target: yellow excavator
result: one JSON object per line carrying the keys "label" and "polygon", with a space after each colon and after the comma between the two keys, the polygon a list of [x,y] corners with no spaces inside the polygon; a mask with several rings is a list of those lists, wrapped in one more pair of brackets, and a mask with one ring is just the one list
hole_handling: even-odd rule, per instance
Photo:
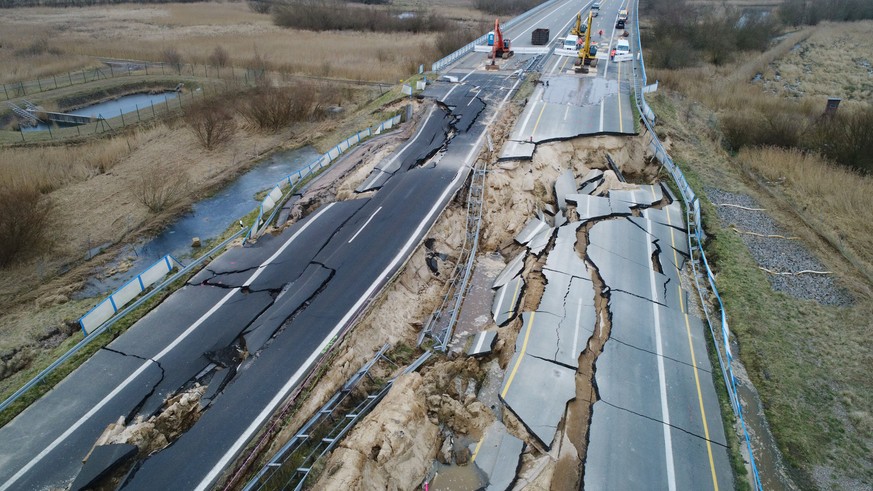
{"label": "yellow excavator", "polygon": [[580,47],[578,54],[578,58],[574,66],[575,73],[589,73],[589,67],[597,67],[597,48],[596,44],[591,43],[591,27],[593,16],[589,11],[587,24],[583,26],[581,22],[581,14],[577,14],[577,21],[572,33],[580,37],[584,34],[584,41]]}

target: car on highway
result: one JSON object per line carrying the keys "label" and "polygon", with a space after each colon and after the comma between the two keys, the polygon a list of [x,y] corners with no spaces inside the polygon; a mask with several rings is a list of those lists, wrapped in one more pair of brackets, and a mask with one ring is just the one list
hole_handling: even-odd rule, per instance
{"label": "car on highway", "polygon": [[626,39],[622,39],[616,42],[616,55],[625,55],[630,54],[630,48],[629,43]]}
{"label": "car on highway", "polygon": [[599,12],[601,4],[601,2],[594,2],[591,7],[591,11],[593,16],[595,17],[599,16]]}

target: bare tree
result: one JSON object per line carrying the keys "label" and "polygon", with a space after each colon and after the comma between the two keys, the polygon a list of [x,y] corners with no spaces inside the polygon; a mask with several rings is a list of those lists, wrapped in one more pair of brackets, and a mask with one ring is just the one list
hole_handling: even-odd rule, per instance
{"label": "bare tree", "polygon": [[184,118],[189,128],[204,148],[210,150],[230,140],[234,135],[237,127],[232,115],[220,104],[213,100],[190,107],[186,112]]}
{"label": "bare tree", "polygon": [[226,49],[219,45],[220,46],[216,46],[212,53],[209,57],[209,63],[214,66],[220,67],[224,67],[228,65],[230,60],[230,56]]}
{"label": "bare tree", "polygon": [[175,68],[180,71],[183,63],[183,58],[181,53],[173,46],[170,46],[163,49],[161,53],[162,60],[169,65]]}
{"label": "bare tree", "polygon": [[48,197],[44,196],[36,189],[7,185],[0,185],[0,266],[11,264],[14,260],[23,257],[26,253],[43,249],[44,243],[49,235],[49,222],[52,210],[52,204]]}
{"label": "bare tree", "polygon": [[153,213],[159,213],[181,201],[184,196],[190,191],[190,178],[184,170],[174,169],[167,165],[157,165],[142,170],[133,187],[132,192],[135,198]]}

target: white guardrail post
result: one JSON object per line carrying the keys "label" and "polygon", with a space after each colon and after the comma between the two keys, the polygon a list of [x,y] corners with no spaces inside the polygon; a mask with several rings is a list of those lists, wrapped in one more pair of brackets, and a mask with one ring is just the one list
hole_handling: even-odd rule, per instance
{"label": "white guardrail post", "polygon": [[653,126],[655,119],[654,114],[646,102],[644,88],[647,82],[639,29],[639,0],[635,0],[633,29],[636,40],[636,52],[634,67],[640,70],[635,74],[634,89],[637,105],[644,124],[651,138],[649,146],[657,160],[667,169],[678,188],[686,208],[688,244],[692,255],[690,262],[693,269],[696,288],[700,297],[707,323],[715,343],[718,338],[715,333],[715,327],[707,306],[706,297],[708,293],[700,283],[697,262],[694,257],[695,251],[701,261],[711,293],[715,296],[719,312],[718,321],[722,345],[716,349],[721,372],[735,413],[741,425],[748,453],[756,491],[763,491],[757,468],[748,430],[744,421],[742,405],[737,390],[737,380],[732,370],[733,357],[729,343],[730,333],[723,302],[717,288],[714,275],[709,266],[703,247],[702,228],[699,201],[680,169],[671,159],[658,138]]}

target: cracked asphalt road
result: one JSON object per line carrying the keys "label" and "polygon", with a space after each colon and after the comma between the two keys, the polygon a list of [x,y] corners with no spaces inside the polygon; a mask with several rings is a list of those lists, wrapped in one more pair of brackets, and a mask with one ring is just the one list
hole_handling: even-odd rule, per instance
{"label": "cracked asphalt road", "polygon": [[211,486],[334,339],[344,331],[400,267],[465,180],[473,159],[484,144],[485,123],[517,84],[502,74],[458,74],[466,82],[435,87],[443,104],[436,105],[416,138],[398,152],[397,169],[385,177],[373,197],[334,203],[322,207],[275,237],[264,237],[254,246],[229,250],[103,350],[98,353],[0,431],[0,489],[38,489],[69,484],[81,466],[81,461],[105,426],[123,416],[151,415],[159,410],[164,399],[216,369],[214,354],[235,347],[250,353],[230,380],[219,377],[225,385],[195,425],[172,444],[141,462],[123,485],[124,489],[204,489]]}

